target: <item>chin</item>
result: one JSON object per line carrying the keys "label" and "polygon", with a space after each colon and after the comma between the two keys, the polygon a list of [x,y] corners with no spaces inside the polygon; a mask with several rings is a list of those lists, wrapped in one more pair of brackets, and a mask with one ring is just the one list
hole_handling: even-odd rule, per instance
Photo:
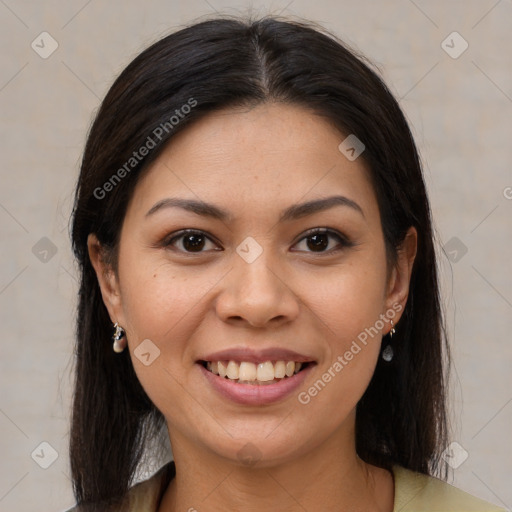
{"label": "chin", "polygon": [[252,431],[246,428],[244,435],[231,437],[226,436],[214,443],[208,442],[211,451],[228,462],[234,465],[251,468],[265,468],[274,467],[298,458],[302,457],[306,451],[306,447],[310,445],[310,440],[305,437],[301,439],[299,433],[289,433],[285,436],[268,434],[260,429]]}

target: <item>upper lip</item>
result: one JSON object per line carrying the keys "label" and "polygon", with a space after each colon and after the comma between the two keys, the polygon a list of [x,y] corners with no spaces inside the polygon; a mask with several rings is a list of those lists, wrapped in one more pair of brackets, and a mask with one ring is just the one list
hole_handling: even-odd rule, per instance
{"label": "upper lip", "polygon": [[313,358],[288,349],[280,348],[253,349],[241,347],[226,349],[212,353],[200,358],[200,361],[208,361],[212,362],[219,361],[228,361],[261,363],[268,361],[283,361],[306,362],[314,362]]}

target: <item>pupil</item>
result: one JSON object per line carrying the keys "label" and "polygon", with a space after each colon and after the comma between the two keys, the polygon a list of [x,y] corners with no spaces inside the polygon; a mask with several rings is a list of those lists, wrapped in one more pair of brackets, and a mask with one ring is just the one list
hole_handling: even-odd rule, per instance
{"label": "pupil", "polygon": [[185,249],[194,251],[192,250],[202,249],[204,245],[204,238],[202,235],[198,234],[189,234],[184,237],[183,242]]}
{"label": "pupil", "polygon": [[308,243],[308,247],[311,249],[325,249],[328,245],[328,235],[324,233],[323,234],[319,234],[311,235],[309,238],[310,241],[312,241],[312,245]]}

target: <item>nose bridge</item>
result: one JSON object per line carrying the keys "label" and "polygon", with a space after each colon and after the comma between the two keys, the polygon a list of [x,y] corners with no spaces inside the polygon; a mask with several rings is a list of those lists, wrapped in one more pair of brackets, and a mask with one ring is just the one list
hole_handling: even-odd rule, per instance
{"label": "nose bridge", "polygon": [[237,279],[240,283],[240,288],[242,288],[245,294],[258,294],[262,293],[270,295],[279,294],[283,284],[278,277],[279,271],[275,260],[270,253],[270,249],[266,249],[256,258],[250,262],[241,257],[236,264],[237,270]]}
{"label": "nose bridge", "polygon": [[225,321],[234,318],[243,319],[252,325],[263,326],[272,319],[289,320],[293,319],[298,313],[298,299],[294,294],[291,287],[280,274],[280,263],[269,247],[264,247],[255,241],[247,239],[237,247],[237,254],[233,254],[233,269],[217,304],[218,313]]}

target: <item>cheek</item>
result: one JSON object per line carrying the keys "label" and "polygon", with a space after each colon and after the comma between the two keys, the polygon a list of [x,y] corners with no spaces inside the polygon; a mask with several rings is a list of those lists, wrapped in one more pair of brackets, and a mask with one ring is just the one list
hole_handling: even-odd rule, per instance
{"label": "cheek", "polygon": [[[123,299],[123,309],[127,322],[127,332],[131,358],[137,378],[155,406],[167,417],[172,410],[172,417],[187,418],[194,414],[195,400],[183,400],[185,389],[189,390],[186,370],[193,362],[191,339],[196,336],[204,314],[204,301],[210,288],[215,284],[216,280],[186,270],[179,273],[168,264],[157,262],[153,265],[130,264],[127,258],[124,267],[130,275],[125,279],[122,291]],[[140,356],[149,352],[149,357]]]}
{"label": "cheek", "polygon": [[[315,313],[329,329],[332,349],[344,350],[350,342],[367,329],[375,325],[379,319],[385,303],[386,277],[386,266],[379,257],[368,257],[366,253],[353,258],[353,262],[336,270],[321,280],[317,280],[317,285],[311,288],[309,295],[309,301]],[[382,322],[378,322],[377,328],[380,332],[383,327]]]}
{"label": "cheek", "polygon": [[331,409],[333,403],[337,404],[336,412],[329,421],[335,422],[354,408],[366,389],[373,375],[380,352],[382,332],[386,325],[382,319],[386,281],[386,269],[379,259],[367,260],[362,254],[359,262],[344,268],[316,288],[315,294],[310,296],[313,312],[320,321],[317,325],[322,326],[323,336],[326,341],[325,359],[321,361],[315,386],[305,390],[304,400],[317,401],[314,407]]}
{"label": "cheek", "polygon": [[191,267],[181,269],[157,258],[147,258],[146,263],[141,255],[134,254],[131,258],[127,257],[124,263],[125,277],[121,274],[123,310],[134,341],[149,338],[158,343],[162,343],[166,340],[172,340],[171,348],[178,348],[184,331],[195,311],[201,309],[201,301],[216,281],[207,273],[191,270]]}
{"label": "cheek", "polygon": [[[162,404],[170,402],[169,396],[179,394],[187,374],[185,370],[193,363],[194,358],[193,351],[194,347],[189,341],[195,337],[209,335],[198,333],[203,327],[209,292],[219,280],[219,276],[214,272],[200,271],[189,266],[179,270],[175,266],[156,258],[149,258],[135,252],[131,254],[125,250],[123,261],[119,262],[119,270],[123,308],[126,325],[127,338],[133,365],[139,380],[151,399],[161,409]],[[138,357],[149,352],[150,356]]]}

